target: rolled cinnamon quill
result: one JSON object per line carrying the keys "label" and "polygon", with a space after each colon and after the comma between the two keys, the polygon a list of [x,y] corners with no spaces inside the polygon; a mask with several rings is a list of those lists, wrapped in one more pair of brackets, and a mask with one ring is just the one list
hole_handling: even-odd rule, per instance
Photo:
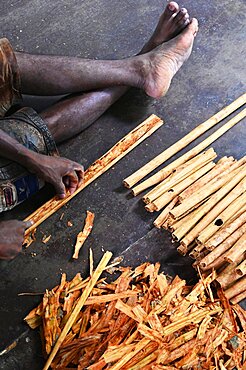
{"label": "rolled cinnamon quill", "polygon": [[195,156],[202,151],[221,136],[235,125],[244,118],[246,117],[246,108],[239,113],[210,136],[195,147],[164,168],[160,171],[155,174],[148,179],[144,181],[137,186],[133,188],[133,195],[137,195],[148,188],[160,182],[164,179],[176,168]]}
{"label": "rolled cinnamon quill", "polygon": [[230,299],[236,296],[237,296],[245,291],[246,283],[246,276],[244,276],[229,288],[225,291],[225,297],[226,295],[227,299]]}
{"label": "rolled cinnamon quill", "polygon": [[[242,211],[242,206],[246,206],[246,192],[242,194],[237,198],[226,208],[225,208],[223,212],[217,216],[218,217],[202,231],[197,238],[198,243],[205,244],[209,239],[212,236],[216,233],[218,229],[221,229],[223,225],[238,212]],[[245,186],[246,184],[246,178],[245,180]]]}
{"label": "rolled cinnamon quill", "polygon": [[239,235],[238,238],[245,232],[246,232],[246,212],[243,212],[240,216],[230,222],[212,236],[206,243],[206,248],[211,251],[226,240],[230,235],[234,235],[234,237],[238,237],[236,236]]}
{"label": "rolled cinnamon quill", "polygon": [[246,103],[246,92],[232,103],[198,126],[188,134],[178,141],[154,158],[149,162],[134,173],[125,179],[123,182],[126,187],[130,188],[151,172],[160,165],[170,158],[175,154],[181,150],[194,140],[216,124],[236,110],[241,106]]}
{"label": "rolled cinnamon quill", "polygon": [[[188,245],[198,236],[200,232],[214,220],[220,213],[222,211],[231,203],[232,198],[231,194],[227,194],[234,188],[235,188],[233,192],[235,198],[236,197],[241,194],[244,189],[245,185],[245,181],[236,188],[234,187],[239,183],[240,183],[245,176],[246,172],[246,168],[245,167],[240,167],[240,171],[226,184],[214,194],[208,200],[203,206],[201,206],[189,221],[189,230],[192,230],[187,234],[186,234],[182,241],[183,245]],[[175,234],[179,235],[178,229],[177,231],[176,229]],[[173,215],[175,210],[169,212]],[[201,221],[197,223],[200,219]]]}

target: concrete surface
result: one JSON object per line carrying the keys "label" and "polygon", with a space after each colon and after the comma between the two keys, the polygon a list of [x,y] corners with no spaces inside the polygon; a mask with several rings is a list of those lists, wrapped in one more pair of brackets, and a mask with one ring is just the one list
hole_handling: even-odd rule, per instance
{"label": "concrete surface", "polygon": [[[41,348],[38,333],[29,331],[21,319],[40,301],[40,296],[18,297],[19,292],[41,292],[56,285],[63,270],[71,279],[79,270],[85,275],[88,271],[88,247],[93,247],[95,262],[99,260],[104,249],[112,250],[115,256],[124,254],[126,264],[136,264],[146,260],[161,261],[163,270],[171,274],[179,273],[191,282],[195,275],[191,268],[189,259],[179,257],[167,234],[151,228],[154,217],[145,211],[139,197],[133,199],[127,190],[122,187],[121,180],[183,136],[200,123],[245,92],[246,82],[245,65],[246,5],[244,0],[198,1],[183,0],[180,5],[189,8],[191,16],[199,18],[200,28],[191,57],[174,79],[167,96],[157,101],[147,97],[140,91],[132,90],[92,126],[83,133],[60,147],[61,154],[82,163],[86,167],[99,157],[123,136],[152,112],[165,119],[165,125],[126,157],[42,225],[37,232],[37,241],[13,261],[1,264],[0,301],[0,351],[19,337],[16,348],[0,358],[0,370],[37,370],[42,368]],[[48,2],[43,0],[17,0],[1,3],[1,35],[9,38],[17,50],[33,53],[44,53],[107,59],[123,58],[138,51],[152,31],[165,4],[161,1],[107,0],[84,1],[74,0],[53,0]],[[232,155],[238,158],[245,154],[245,132],[245,119],[212,145],[220,156]],[[96,213],[95,227],[77,262],[71,262],[72,249],[77,232],[81,229],[87,208]],[[12,212],[4,215],[5,218],[23,218],[52,196],[52,190],[48,186],[38,195]],[[41,110],[53,99],[28,99],[27,103]],[[42,236],[52,234],[51,240],[45,245],[41,243]],[[71,228],[67,226],[68,219],[74,224]],[[63,221],[58,220],[65,211]]]}

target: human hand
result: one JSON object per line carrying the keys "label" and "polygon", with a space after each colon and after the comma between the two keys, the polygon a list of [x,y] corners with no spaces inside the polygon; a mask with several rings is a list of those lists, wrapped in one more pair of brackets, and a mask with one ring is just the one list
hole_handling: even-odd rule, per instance
{"label": "human hand", "polygon": [[15,258],[17,254],[21,251],[24,238],[25,229],[31,226],[32,222],[29,221],[25,222],[14,220],[10,220],[8,221],[4,221],[0,222],[0,259],[9,260]]}
{"label": "human hand", "polygon": [[66,187],[69,191],[72,195],[78,187],[82,184],[83,180],[84,169],[82,165],[68,159],[60,157],[48,156],[35,153],[33,156],[32,160],[28,167],[34,173],[45,181],[53,185],[57,193],[60,198],[64,198],[66,194]]}

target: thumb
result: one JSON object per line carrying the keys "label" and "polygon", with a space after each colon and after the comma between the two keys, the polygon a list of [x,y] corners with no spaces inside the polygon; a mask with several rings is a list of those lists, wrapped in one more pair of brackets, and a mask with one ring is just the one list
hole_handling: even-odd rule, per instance
{"label": "thumb", "polygon": [[31,227],[34,223],[32,220],[27,220],[29,221],[24,221],[25,230],[26,229],[27,229]]}
{"label": "thumb", "polygon": [[63,182],[61,180],[59,183],[55,183],[54,186],[58,196],[62,199],[65,198],[66,192],[65,186]]}

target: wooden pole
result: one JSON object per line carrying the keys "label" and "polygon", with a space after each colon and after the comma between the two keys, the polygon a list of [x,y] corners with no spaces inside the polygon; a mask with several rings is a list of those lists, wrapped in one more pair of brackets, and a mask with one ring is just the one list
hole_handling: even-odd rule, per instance
{"label": "wooden pole", "polygon": [[96,161],[85,171],[83,184],[71,195],[67,194],[66,198],[60,199],[56,196],[51,199],[25,219],[25,221],[32,220],[34,224],[25,231],[25,236],[27,236],[39,225],[74,197],[98,177],[104,173],[128,153],[159,128],[164,123],[161,119],[154,115],[152,115],[139,125],[112,147],[109,151]]}
{"label": "wooden pole", "polygon": [[182,156],[177,159],[149,178],[141,183],[132,190],[134,195],[137,195],[145,190],[150,187],[160,182],[164,179],[175,169],[202,151],[211,144],[215,141],[244,118],[246,117],[246,108],[243,110],[234,117],[211,135],[206,139],[189,151]]}
{"label": "wooden pole", "polygon": [[245,93],[229,105],[201,124],[180,140],[164,151],[145,165],[124,180],[124,185],[129,188],[133,186],[152,171],[168,159],[181,150],[194,140],[233,112],[246,103],[246,93]]}

